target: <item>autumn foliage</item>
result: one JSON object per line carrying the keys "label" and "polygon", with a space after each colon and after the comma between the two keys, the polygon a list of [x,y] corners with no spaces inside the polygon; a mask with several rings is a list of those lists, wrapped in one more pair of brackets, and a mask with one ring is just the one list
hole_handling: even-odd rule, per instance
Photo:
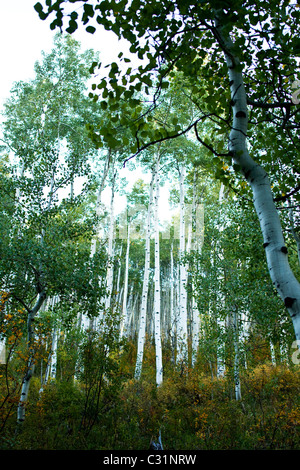
{"label": "autumn foliage", "polygon": [[[15,435],[15,424],[20,380],[26,369],[26,356],[23,351],[25,340],[22,336],[24,313],[19,311],[17,316],[6,317],[1,330],[7,333],[8,355],[11,354],[11,360],[1,366],[0,389],[1,449],[20,449],[69,450],[84,449],[107,450],[148,450],[151,439],[156,439],[160,430],[165,450],[176,450],[299,449],[300,402],[300,373],[298,365],[283,363],[274,366],[270,361],[241,370],[242,401],[235,400],[233,378],[229,372],[221,379],[210,376],[200,362],[192,369],[172,367],[170,359],[163,384],[157,388],[155,381],[155,350],[150,338],[146,345],[143,373],[140,380],[133,380],[136,351],[135,343],[119,342],[112,324],[105,337],[88,336],[75,351],[76,336],[70,338],[73,347],[61,336],[58,354],[58,368],[56,380],[50,381],[40,393],[40,371],[45,366],[47,337],[45,323],[40,323],[39,343],[36,348],[36,369],[27,410],[27,418],[21,434]],[[166,358],[171,354],[166,346],[164,353]],[[80,367],[74,376],[76,360]],[[110,343],[109,351],[102,346]]]}

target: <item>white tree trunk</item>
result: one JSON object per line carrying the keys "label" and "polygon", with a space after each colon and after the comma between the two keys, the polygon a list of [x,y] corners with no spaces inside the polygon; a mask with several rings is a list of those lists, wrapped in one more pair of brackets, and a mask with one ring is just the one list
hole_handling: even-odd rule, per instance
{"label": "white tree trunk", "polygon": [[160,272],[160,255],[159,232],[158,204],[159,202],[159,159],[158,157],[155,172],[155,176],[154,217],[155,245],[155,263],[154,286],[154,333],[155,341],[156,363],[156,383],[159,387],[163,380],[162,347],[161,332],[161,295]]}
{"label": "white tree trunk", "polygon": [[[224,344],[217,337],[217,377],[222,378],[225,373],[225,365],[224,348]],[[220,286],[218,296],[221,308],[225,306],[225,297],[222,291],[222,283],[224,275],[222,271],[222,275],[218,274],[218,285]],[[217,311],[216,315],[217,319],[217,326],[219,333],[226,329],[226,322],[220,318]],[[224,200],[224,185],[225,184],[221,183],[219,193],[219,204],[222,204]],[[223,251],[218,245],[218,240],[215,245],[215,250],[218,254],[219,259],[224,260]],[[223,231],[224,228],[222,223],[217,226],[219,232]],[[220,269],[217,265],[215,269],[217,273]]]}
{"label": "white tree trunk", "polygon": [[111,191],[110,214],[109,234],[108,241],[108,251],[107,249],[108,257],[107,280],[107,295],[105,301],[105,310],[109,309],[111,305],[112,292],[113,286],[113,279],[114,263],[113,265],[114,257],[114,246],[115,224],[114,206],[115,190],[115,183],[116,175],[114,167],[114,161],[112,167],[112,180]]}
{"label": "white tree trunk", "polygon": [[122,338],[124,334],[124,330],[125,328],[125,333],[128,325],[128,313],[127,309],[128,289],[128,281],[129,263],[130,241],[130,222],[128,225],[127,239],[126,256],[125,263],[124,284],[123,300],[122,311],[122,317],[121,322],[120,335]]}
{"label": "white tree trunk", "polygon": [[149,194],[149,201],[147,219],[146,237],[145,256],[144,278],[143,280],[142,299],[140,312],[138,337],[137,354],[136,364],[135,371],[135,378],[139,379],[141,375],[144,347],[146,328],[147,307],[148,299],[149,278],[150,266],[150,249],[151,227],[152,204],[154,177],[154,173],[152,173],[152,177],[150,185]]}
{"label": "white tree trunk", "polygon": [[[49,377],[53,379],[57,378],[56,377],[57,359],[57,353],[58,339],[59,331],[56,325],[55,325],[53,329],[52,336],[52,340],[50,348],[50,351],[47,363],[45,372],[44,379],[41,384],[40,393],[42,393],[44,389],[44,386],[48,383]],[[53,312],[53,306],[57,303],[58,299],[58,296],[54,296],[50,301],[49,304],[49,308],[51,302],[51,308]]]}
{"label": "white tree trunk", "polygon": [[[196,219],[196,191],[197,173],[198,172],[194,171],[193,182],[193,195],[191,212],[189,221],[188,232],[188,239],[186,251],[188,255],[191,250],[201,250],[200,242],[198,247],[198,241],[195,237]],[[194,367],[196,362],[198,352],[199,340],[199,313],[196,301],[194,295],[192,295],[191,322],[192,326],[191,330],[192,342],[192,355],[191,359],[192,367]],[[192,293],[194,290],[194,285],[192,282]],[[188,270],[188,265],[186,265],[186,269]]]}
{"label": "white tree trunk", "polygon": [[293,323],[296,339],[300,345],[300,284],[291,269],[289,263],[280,220],[274,201],[268,176],[264,169],[251,158],[247,149],[246,140],[248,125],[247,97],[244,86],[242,73],[237,67],[241,64],[233,51],[233,44],[227,34],[223,36],[222,26],[216,21],[215,33],[224,52],[227,65],[230,84],[233,115],[233,121],[229,139],[229,149],[234,163],[240,166],[242,172],[252,189],[254,206],[259,219],[270,276],[274,286],[282,299],[291,317]]}
{"label": "white tree trunk", "polygon": [[38,294],[36,303],[32,309],[28,312],[27,329],[27,349],[29,353],[29,357],[26,372],[22,381],[21,394],[17,410],[17,423],[22,424],[25,419],[25,412],[26,404],[28,397],[29,390],[31,379],[33,375],[35,367],[35,359],[34,342],[35,336],[34,327],[33,323],[36,316],[43,304],[46,298],[44,291]]}
{"label": "white tree trunk", "polygon": [[174,354],[175,347],[176,329],[176,318],[174,304],[174,262],[173,247],[173,243],[171,244],[170,263],[170,327],[171,343]]}
{"label": "white tree trunk", "polygon": [[236,401],[241,400],[241,392],[240,371],[240,362],[239,339],[239,329],[238,318],[237,309],[235,305],[234,307],[233,318],[234,350],[234,372],[235,394]]}
{"label": "white tree trunk", "polygon": [[[97,195],[95,212],[97,217],[100,217],[102,214],[102,194],[105,186],[105,182],[109,171],[111,160],[111,152],[109,151],[106,156],[102,176],[98,190]],[[95,228],[96,233],[91,242],[91,246],[90,257],[93,258],[97,250],[97,239],[103,237],[103,229],[101,221]],[[92,329],[97,321],[92,322],[84,312],[82,315],[82,326],[84,330],[86,330],[92,327]],[[100,316],[101,321],[102,316]]]}
{"label": "white tree trunk", "polygon": [[56,379],[57,367],[57,355],[58,341],[58,337],[59,331],[56,326],[53,331],[52,344],[52,355],[51,359],[50,378],[52,379]]}
{"label": "white tree trunk", "polygon": [[[105,183],[108,173],[110,166],[111,154],[112,153],[108,152],[105,162],[102,176],[99,188],[98,189],[97,197],[96,202],[96,215],[98,218],[101,214],[102,199],[102,195],[104,188]],[[98,236],[102,236],[101,225],[100,223],[96,228],[96,234],[93,238],[91,244],[91,258],[96,253],[97,245],[97,238]]]}
{"label": "white tree trunk", "polygon": [[179,170],[180,174],[180,232],[179,236],[180,238],[179,255],[180,259],[179,274],[179,317],[177,327],[177,346],[178,350],[177,355],[177,361],[181,363],[187,361],[188,355],[188,349],[187,342],[188,338],[187,323],[187,292],[186,288],[187,278],[187,272],[186,265],[182,259],[185,254],[185,191],[184,187],[186,170],[183,164]]}

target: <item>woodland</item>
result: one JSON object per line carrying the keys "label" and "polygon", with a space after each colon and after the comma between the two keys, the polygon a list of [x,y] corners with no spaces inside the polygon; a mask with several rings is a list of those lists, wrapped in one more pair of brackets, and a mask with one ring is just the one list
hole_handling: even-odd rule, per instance
{"label": "woodland", "polygon": [[[45,27],[56,31],[52,49],[36,61],[31,81],[16,80],[2,110],[0,154],[0,450],[299,450],[300,402],[300,155],[299,5],[291,1],[237,1],[45,0],[32,5]],[[108,64],[101,64],[101,47],[85,51],[72,35],[79,27],[93,35],[98,27],[117,34],[121,52]]]}

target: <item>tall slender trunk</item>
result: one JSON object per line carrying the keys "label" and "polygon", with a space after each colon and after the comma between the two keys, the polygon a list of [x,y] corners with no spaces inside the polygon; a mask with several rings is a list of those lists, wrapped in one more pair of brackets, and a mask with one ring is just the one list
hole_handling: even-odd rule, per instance
{"label": "tall slender trunk", "polygon": [[240,166],[242,173],[252,189],[254,206],[260,223],[269,273],[274,286],[282,299],[290,315],[294,328],[296,339],[300,346],[300,284],[290,267],[279,215],[275,205],[270,183],[267,173],[260,165],[253,160],[248,151],[246,142],[247,136],[248,122],[247,96],[244,86],[240,63],[234,51],[234,45],[228,34],[223,32],[222,26],[216,17],[214,33],[224,53],[228,70],[228,74],[230,85],[233,116],[232,128],[229,137],[229,149],[234,163]]}
{"label": "tall slender trunk", "polygon": [[22,381],[21,394],[17,410],[17,423],[22,424],[25,419],[25,412],[26,404],[28,397],[29,389],[31,380],[34,373],[35,365],[35,358],[34,339],[35,341],[34,322],[35,318],[43,304],[46,298],[45,291],[38,294],[36,302],[33,308],[28,312],[27,327],[27,348],[29,355],[26,371]]}
{"label": "tall slender trunk", "polygon": [[155,255],[154,296],[154,333],[155,341],[156,363],[156,384],[159,385],[162,383],[163,379],[162,349],[161,326],[161,296],[160,273],[160,255],[159,232],[158,204],[159,202],[159,158],[158,156],[155,172],[155,176],[154,217],[155,245]]}
{"label": "tall slender trunk", "polygon": [[[225,362],[224,347],[223,340],[220,340],[221,335],[222,331],[226,329],[226,322],[219,317],[218,312],[216,313],[218,334],[217,343],[217,377],[220,378],[224,376],[225,372]],[[216,273],[220,272],[220,274],[217,274],[218,296],[220,310],[225,306],[225,296],[223,291],[222,293],[222,282],[225,275],[222,268],[220,269],[217,264],[215,269]],[[224,260],[224,256],[222,247],[218,246],[220,241],[216,241],[214,251],[219,254],[217,256],[221,262]],[[220,213],[222,210],[222,204],[224,201],[224,186],[221,182],[219,193],[219,197],[218,199],[220,207]],[[223,231],[224,227],[222,222],[217,224],[218,233],[219,232]]]}
{"label": "tall slender trunk", "polygon": [[186,287],[187,281],[187,273],[186,264],[183,260],[185,253],[185,225],[186,227],[185,218],[185,191],[184,187],[186,171],[183,164],[179,170],[180,180],[180,231],[179,256],[180,260],[179,271],[179,316],[177,330],[177,349],[178,347],[177,358],[178,363],[187,361],[188,355],[188,348],[187,343],[188,339],[187,322],[187,291]]}
{"label": "tall slender trunk", "polygon": [[[59,330],[56,324],[52,332],[52,340],[49,354],[44,376],[44,378],[41,382],[40,394],[44,391],[44,387],[48,382],[49,378],[54,379],[56,378],[57,362],[57,354],[58,340]],[[51,300],[50,298],[49,308],[51,305],[51,309],[53,312],[53,308],[58,299],[58,296],[54,296]]]}
{"label": "tall slender trunk", "polygon": [[126,252],[125,263],[124,284],[123,300],[122,311],[122,316],[120,332],[120,334],[121,338],[124,334],[124,328],[126,332],[126,328],[128,324],[128,313],[127,309],[128,291],[128,281],[129,263],[130,241],[130,222],[128,223],[127,242]]}
{"label": "tall slender trunk", "polygon": [[173,247],[173,243],[171,244],[170,261],[170,334],[172,351],[173,353],[172,357],[174,364],[175,362],[175,350],[176,330],[176,318],[174,304],[174,294],[175,296],[174,287],[174,260]]}
{"label": "tall slender trunk", "polygon": [[[105,183],[108,173],[110,167],[111,157],[111,152],[109,151],[106,156],[106,161],[105,159],[104,167],[100,184],[98,189],[96,203],[96,214],[98,218],[101,214],[101,212],[102,194],[104,189]],[[91,257],[95,254],[97,246],[97,236],[101,235],[101,224],[99,224],[96,228],[96,233],[92,240],[91,245]]]}
{"label": "tall slender trunk", "polygon": [[146,237],[145,256],[145,261],[144,274],[142,294],[142,299],[140,311],[139,326],[138,338],[137,353],[136,365],[135,370],[135,378],[139,379],[141,375],[144,347],[146,328],[147,311],[148,295],[149,284],[150,262],[150,249],[151,227],[152,206],[154,175],[153,171],[149,191],[149,201],[147,219]]}
{"label": "tall slender trunk", "polygon": [[[189,220],[188,231],[188,238],[186,250],[187,254],[194,250],[198,248],[198,244],[194,237],[195,236],[196,222],[196,191],[197,173],[198,172],[194,171],[193,180],[193,194],[191,211]],[[191,332],[192,344],[191,361],[192,367],[194,367],[197,357],[199,341],[199,313],[195,299],[194,295],[192,295],[191,304]],[[191,285],[192,293],[194,290],[194,285],[192,280]],[[188,270],[188,263],[185,268]]]}
{"label": "tall slender trunk", "polygon": [[240,361],[239,338],[239,326],[237,308],[238,307],[234,306],[233,311],[233,329],[234,351],[234,372],[235,394],[236,401],[241,400],[241,393],[240,370]]}
{"label": "tall slender trunk", "polygon": [[111,307],[111,303],[113,286],[114,261],[114,243],[115,221],[114,209],[115,189],[115,185],[116,177],[114,161],[112,163],[112,176],[111,191],[110,214],[109,234],[108,239],[108,251],[107,249],[108,257],[107,280],[107,293],[105,301],[105,308],[106,310]]}

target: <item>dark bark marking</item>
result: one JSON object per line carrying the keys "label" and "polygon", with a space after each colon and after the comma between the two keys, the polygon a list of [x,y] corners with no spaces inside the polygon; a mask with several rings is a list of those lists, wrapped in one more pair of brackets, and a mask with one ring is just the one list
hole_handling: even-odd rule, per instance
{"label": "dark bark marking", "polygon": [[236,117],[239,118],[246,118],[246,113],[243,111],[239,111],[236,113]]}
{"label": "dark bark marking", "polygon": [[295,298],[287,297],[284,300],[285,305],[287,308],[291,308],[293,304],[296,300]]}

